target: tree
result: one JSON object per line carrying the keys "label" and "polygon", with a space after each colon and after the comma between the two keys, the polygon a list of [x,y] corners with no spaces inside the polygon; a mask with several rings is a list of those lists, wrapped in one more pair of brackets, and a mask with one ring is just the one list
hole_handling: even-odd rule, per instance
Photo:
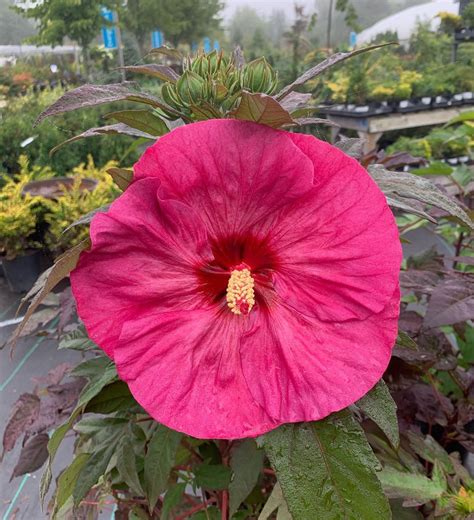
{"label": "tree", "polygon": [[220,0],[181,0],[177,2],[173,0],[128,0],[127,5],[121,9],[120,19],[124,27],[135,36],[142,55],[146,54],[146,43],[151,31],[158,29],[164,33],[166,38],[175,46],[181,43],[191,43],[205,36],[209,36],[219,29],[221,20],[217,17],[223,6]]}
{"label": "tree", "polygon": [[37,22],[38,33],[29,40],[35,43],[55,46],[63,44],[65,38],[67,37],[76,42],[81,46],[87,73],[88,65],[88,55],[90,44],[99,33],[100,29],[105,23],[100,11],[101,6],[114,7],[114,0],[103,0],[99,2],[92,0],[45,0],[34,7],[26,9],[16,8],[17,11],[27,18],[33,19]]}
{"label": "tree", "polygon": [[219,0],[181,0],[178,2],[175,0],[161,0],[162,9],[161,13],[163,21],[161,28],[165,34],[165,36],[175,47],[180,43],[186,43],[190,44],[206,36],[214,35],[220,29],[221,20],[218,16],[223,7],[223,3]]}
{"label": "tree", "polygon": [[292,80],[297,78],[300,61],[302,57],[301,48],[305,38],[305,34],[307,30],[312,28],[316,20],[316,15],[314,14],[310,16],[305,13],[303,6],[296,4],[294,5],[295,15],[295,19],[289,31],[285,35],[292,48]]}

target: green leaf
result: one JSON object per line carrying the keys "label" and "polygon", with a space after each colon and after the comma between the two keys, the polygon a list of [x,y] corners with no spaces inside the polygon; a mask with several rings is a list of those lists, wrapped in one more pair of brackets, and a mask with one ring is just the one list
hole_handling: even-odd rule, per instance
{"label": "green leaf", "polygon": [[85,405],[101,392],[101,390],[114,380],[117,378],[117,374],[115,365],[109,359],[108,365],[106,366],[99,372],[97,377],[90,380],[88,384],[82,390],[78,400],[78,406],[83,406]]}
{"label": "green leaf", "polygon": [[85,417],[76,423],[73,428],[75,431],[83,435],[91,436],[101,432],[105,429],[114,429],[122,427],[130,422],[127,418],[115,417],[103,417],[99,418],[93,417]]}
{"label": "green leaf", "polygon": [[90,400],[85,409],[85,412],[90,413],[96,413],[107,414],[121,410],[128,409],[137,404],[136,403],[127,385],[122,381],[116,381],[104,387],[95,397]]}
{"label": "green leaf", "polygon": [[423,459],[428,461],[434,464],[436,462],[441,465],[444,471],[449,474],[454,474],[455,472],[454,466],[452,461],[448,454],[441,445],[437,443],[435,439],[429,435],[423,437],[412,432],[406,432],[411,446],[415,453]]}
{"label": "green leaf", "polygon": [[401,347],[406,348],[413,350],[418,350],[418,346],[414,340],[405,332],[399,329],[398,331],[398,335],[396,341],[396,345]]}
{"label": "green leaf", "polygon": [[172,430],[162,425],[158,425],[158,427],[151,437],[148,447],[148,451],[145,458],[144,473],[144,489],[148,502],[150,512],[152,512],[160,495],[165,491],[171,470],[174,464],[177,449],[182,437],[181,433]]}
{"label": "green leaf", "polygon": [[459,123],[459,122],[470,121],[474,121],[474,111],[468,111],[460,114],[449,121],[446,125],[446,126]]}
{"label": "green leaf", "polygon": [[282,107],[279,102],[272,97],[264,94],[243,92],[240,103],[237,109],[229,114],[236,119],[252,121],[258,123],[267,125],[274,128],[278,128],[284,125],[296,123],[291,116],[289,112]]}
{"label": "green leaf", "polygon": [[383,380],[380,380],[375,387],[362,398],[355,403],[365,414],[368,417],[376,423],[385,434],[394,447],[398,448],[400,442],[397,415],[397,406],[391,395],[387,386]]}
{"label": "green leaf", "polygon": [[267,501],[258,518],[258,520],[268,520],[274,511],[277,510],[277,520],[291,520],[292,518],[289,512],[288,507],[283,495],[280,484],[277,482],[274,487]]}
{"label": "green leaf", "polygon": [[439,208],[458,219],[469,227],[474,229],[474,224],[467,214],[456,201],[444,193],[432,182],[422,177],[405,172],[393,172],[386,169],[382,166],[378,164],[367,167],[369,173],[378,185],[386,197],[389,205],[407,212],[416,214],[435,222],[434,218],[418,208],[412,201],[416,201]]}
{"label": "green leaf", "polygon": [[116,448],[116,439],[110,439],[106,446],[100,448],[89,457],[86,464],[82,468],[75,483],[73,493],[74,505],[77,506],[81,502],[91,489],[98,481],[101,476],[105,474],[107,467]]}
{"label": "green leaf", "polygon": [[59,477],[56,490],[55,500],[53,514],[53,520],[58,512],[72,495],[77,478],[82,469],[90,457],[89,453],[79,453],[74,459],[70,465],[66,467]]}
{"label": "green leaf", "polygon": [[416,500],[418,503],[422,504],[432,500],[435,500],[442,496],[445,490],[441,483],[433,481],[425,476],[420,474],[402,472],[391,468],[386,468],[379,473],[379,478],[387,495],[391,498],[403,498]]}
{"label": "green leaf", "polygon": [[229,488],[229,509],[231,517],[237,511],[240,505],[247,497],[256,485],[263,468],[264,451],[257,448],[256,442],[252,439],[246,439],[236,446],[231,455],[230,466],[233,472],[233,476]]}
{"label": "green leaf", "polygon": [[388,45],[392,45],[397,42],[389,42],[386,43],[360,48],[350,52],[340,52],[332,55],[305,72],[292,83],[284,87],[275,97],[280,101],[298,87],[304,84],[308,81],[319,75],[330,68],[343,61],[356,55],[377,49]]}
{"label": "green leaf", "polygon": [[138,495],[143,496],[144,493],[138,476],[136,461],[136,457],[133,445],[130,439],[126,434],[122,438],[118,448],[117,459],[117,468],[121,478],[129,486],[132,491]]}
{"label": "green leaf", "polygon": [[42,476],[40,484],[40,497],[42,503],[44,499],[49,489],[52,478],[52,462],[53,462],[60,445],[66,434],[72,426],[72,425],[79,414],[81,409],[80,407],[76,407],[69,418],[68,421],[56,429],[51,436],[47,446],[49,455],[46,468]]}
{"label": "green leaf", "polygon": [[113,112],[103,116],[107,119],[111,118],[147,134],[155,137],[163,135],[169,131],[169,129],[165,122],[148,110],[123,110],[125,111]]}
{"label": "green leaf", "polygon": [[379,464],[366,440],[364,432],[347,409],[318,422],[284,425],[264,436],[264,448],[275,470],[290,512],[295,520],[306,520],[310,518],[323,518],[327,520],[383,520],[391,518],[389,504],[383,493],[375,471]]}
{"label": "green leaf", "polygon": [[133,179],[133,171],[125,169],[113,167],[108,169],[107,172],[110,176],[111,175],[114,181],[123,192],[131,183]]}
{"label": "green leaf", "polygon": [[450,175],[454,171],[452,167],[445,163],[441,162],[432,162],[426,167],[411,170],[411,173],[418,175]]}
{"label": "green leaf", "polygon": [[169,516],[172,511],[179,503],[186,487],[186,483],[178,483],[168,488],[165,495],[161,512],[160,520],[168,520]]}
{"label": "green leaf", "polygon": [[229,486],[231,478],[231,469],[227,466],[220,464],[201,464],[195,467],[194,473],[196,478],[196,485],[205,489],[222,490],[227,489]]}
{"label": "green leaf", "polygon": [[63,336],[63,337],[59,343],[59,349],[69,349],[82,351],[86,351],[98,348],[98,347],[88,336],[83,325],[80,325],[77,329]]}
{"label": "green leaf", "polygon": [[78,365],[71,371],[71,375],[76,376],[81,376],[90,378],[96,376],[103,374],[104,372],[111,364],[110,358],[106,356],[97,356],[84,361]]}

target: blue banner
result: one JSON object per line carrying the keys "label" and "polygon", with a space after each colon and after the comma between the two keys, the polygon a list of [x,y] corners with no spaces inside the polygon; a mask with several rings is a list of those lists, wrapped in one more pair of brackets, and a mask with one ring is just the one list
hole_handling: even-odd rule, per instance
{"label": "blue banner", "polygon": [[216,39],[215,38],[213,46],[214,50],[215,50],[219,51],[220,49],[220,45],[218,40]]}
{"label": "blue banner", "polygon": [[156,48],[161,47],[164,43],[164,38],[163,33],[159,30],[154,30],[152,33],[151,38],[151,42],[152,48]]}
{"label": "blue banner", "polygon": [[[107,26],[103,26],[101,30],[103,42],[106,49],[118,49],[117,40],[116,28],[108,25]],[[114,20],[114,16],[113,11],[105,7],[101,7],[101,14],[103,18],[107,21],[112,23]]]}
{"label": "blue banner", "polygon": [[204,52],[208,53],[211,52],[211,43],[210,38],[206,37],[203,40],[203,44]]}
{"label": "blue banner", "polygon": [[353,31],[350,32],[349,41],[349,45],[352,49],[353,48],[356,46],[357,42],[357,33]]}

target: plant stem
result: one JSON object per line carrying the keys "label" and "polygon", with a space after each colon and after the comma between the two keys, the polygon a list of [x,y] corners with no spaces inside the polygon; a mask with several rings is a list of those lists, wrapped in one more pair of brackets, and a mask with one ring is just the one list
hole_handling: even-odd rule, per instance
{"label": "plant stem", "polygon": [[221,520],[228,520],[228,507],[229,495],[227,490],[224,490],[222,493],[221,515]]}

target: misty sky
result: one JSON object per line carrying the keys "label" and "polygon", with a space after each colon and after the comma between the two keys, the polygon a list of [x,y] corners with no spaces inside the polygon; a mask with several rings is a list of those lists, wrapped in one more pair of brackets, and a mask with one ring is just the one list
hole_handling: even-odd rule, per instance
{"label": "misty sky", "polygon": [[[293,13],[293,8],[294,2],[291,0],[224,0],[226,5],[226,6],[223,12],[224,19],[227,20],[231,17],[236,8],[246,4],[252,7],[262,14],[270,14],[273,9],[279,9],[284,10],[287,15],[291,18]],[[314,0],[298,0],[298,4],[304,5],[308,8],[312,8],[314,5]]]}

